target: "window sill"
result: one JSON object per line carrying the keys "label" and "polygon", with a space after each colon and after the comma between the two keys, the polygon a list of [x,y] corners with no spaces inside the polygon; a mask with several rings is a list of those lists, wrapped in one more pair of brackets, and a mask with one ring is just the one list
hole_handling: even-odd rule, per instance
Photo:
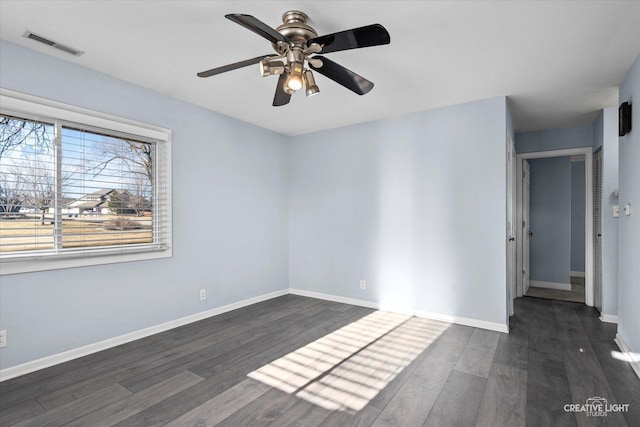
{"label": "window sill", "polygon": [[157,249],[151,249],[147,248],[135,250],[125,250],[119,248],[111,251],[105,251],[101,253],[90,254],[85,252],[81,254],[77,254],[40,256],[34,255],[12,259],[11,258],[0,261],[0,276],[33,272],[82,267],[128,262],[142,261],[173,257],[171,248]]}

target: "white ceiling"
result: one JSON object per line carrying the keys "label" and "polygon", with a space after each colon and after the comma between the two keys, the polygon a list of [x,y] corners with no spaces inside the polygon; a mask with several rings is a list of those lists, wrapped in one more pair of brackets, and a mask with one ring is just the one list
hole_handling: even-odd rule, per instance
{"label": "white ceiling", "polygon": [[[640,1],[623,2],[607,1],[529,2],[485,1],[455,2],[425,1],[118,1],[91,0],[73,1],[0,1],[0,38],[64,59],[250,123],[290,136],[498,96],[507,96],[517,131],[524,131],[573,126],[591,122],[600,109],[617,105],[617,88],[640,51]],[[320,35],[380,22],[391,33],[391,45],[332,53],[330,58],[376,83],[372,92],[360,97],[322,76],[315,74],[321,93],[311,99],[297,92],[286,107],[271,107],[277,77],[261,77],[256,65],[204,79],[196,77],[196,72],[273,52],[268,41],[223,17],[229,13],[251,14],[274,28],[281,23],[281,14],[294,8],[305,12]],[[27,30],[86,52],[77,58],[22,37]]]}

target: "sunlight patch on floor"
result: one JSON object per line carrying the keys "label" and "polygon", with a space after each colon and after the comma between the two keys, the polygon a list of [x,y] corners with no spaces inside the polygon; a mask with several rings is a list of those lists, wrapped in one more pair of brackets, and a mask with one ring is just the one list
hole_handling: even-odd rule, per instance
{"label": "sunlight patch on floor", "polygon": [[612,358],[613,358],[631,363],[636,363],[640,362],[640,353],[625,352],[615,351],[611,351],[611,354]]}
{"label": "sunlight patch on floor", "polygon": [[448,323],[381,311],[377,311],[325,336],[248,374],[249,377],[288,393],[292,393],[301,398],[329,410],[359,411],[435,340],[449,325]]}

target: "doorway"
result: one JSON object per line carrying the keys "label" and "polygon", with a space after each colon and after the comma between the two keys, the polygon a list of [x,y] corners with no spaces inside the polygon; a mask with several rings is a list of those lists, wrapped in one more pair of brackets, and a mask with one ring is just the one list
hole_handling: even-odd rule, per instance
{"label": "doorway", "polygon": [[[524,240],[524,262],[523,271],[530,273],[525,275],[523,292],[525,296],[585,303],[585,156],[564,156],[523,160],[523,189],[524,223],[528,225]],[[530,248],[530,262],[527,269],[527,248]],[[528,164],[530,172],[526,171]]]}
{"label": "doorway", "polygon": [[584,175],[584,187],[585,191],[584,204],[584,278],[580,278],[584,283],[584,303],[589,306],[594,306],[594,291],[593,270],[594,262],[593,227],[593,197],[592,157],[591,147],[529,153],[517,154],[516,159],[517,170],[515,187],[517,191],[516,216],[517,231],[516,240],[516,291],[512,294],[512,298],[524,296],[529,291],[530,271],[530,239],[536,231],[531,229],[529,214],[529,196],[528,192],[530,179],[529,165],[528,161],[532,159],[552,158],[570,156],[583,156],[585,162]]}

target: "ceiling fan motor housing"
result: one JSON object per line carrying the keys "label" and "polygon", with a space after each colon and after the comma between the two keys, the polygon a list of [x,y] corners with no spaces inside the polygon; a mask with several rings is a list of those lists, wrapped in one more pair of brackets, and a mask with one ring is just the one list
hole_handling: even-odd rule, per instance
{"label": "ceiling fan motor housing", "polygon": [[[283,24],[276,28],[277,31],[295,44],[300,44],[300,46],[310,39],[318,37],[317,33],[313,28],[306,24],[308,17],[304,12],[292,10],[284,13],[282,17]],[[278,52],[277,45],[274,45],[274,49]]]}

